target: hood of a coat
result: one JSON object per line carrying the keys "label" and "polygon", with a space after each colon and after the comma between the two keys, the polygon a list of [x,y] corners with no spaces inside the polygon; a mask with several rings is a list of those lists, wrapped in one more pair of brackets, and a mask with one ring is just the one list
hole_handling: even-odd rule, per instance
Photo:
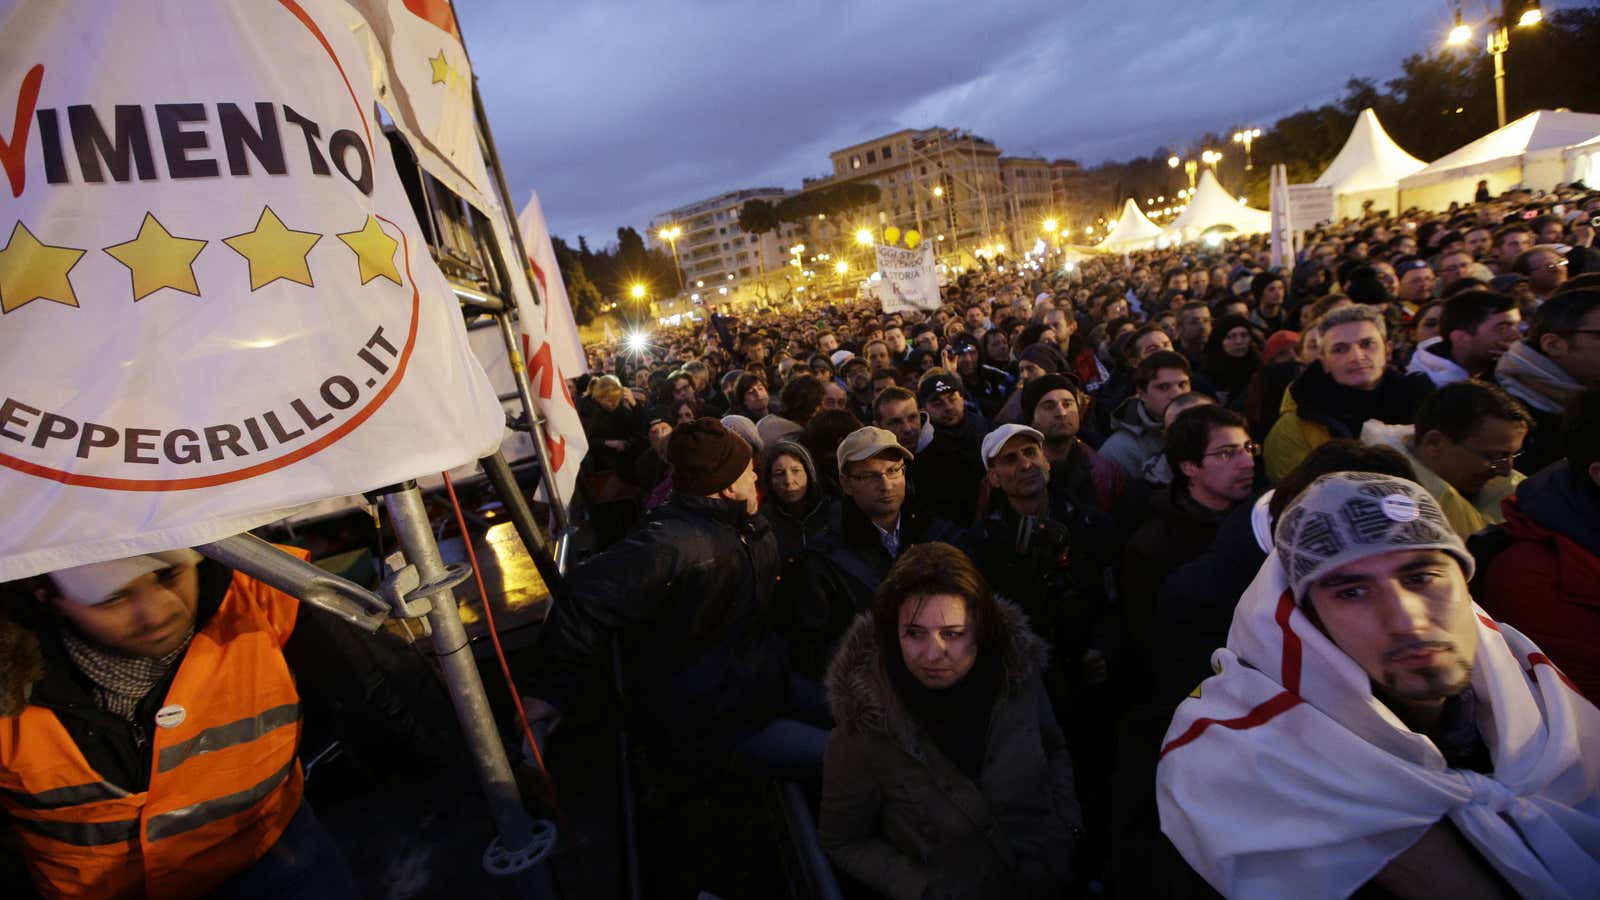
{"label": "hood of a coat", "polygon": [[1136,394],[1121,403],[1113,414],[1111,421],[1113,431],[1124,430],[1137,437],[1153,429],[1159,431],[1163,424],[1151,417]]}
{"label": "hood of a coat", "polygon": [[[780,440],[766,447],[763,462],[763,471],[769,473],[776,458],[781,455],[786,455],[794,458],[800,462],[807,475],[807,489],[804,499],[804,507],[808,512],[814,510],[823,498],[823,487],[819,480],[816,466],[808,450],[799,442],[788,440]],[[776,498],[768,491],[764,495],[767,502],[776,503]]]}
{"label": "hood of a coat", "polygon": [[1440,386],[1468,379],[1472,376],[1449,356],[1442,336],[1436,336],[1425,340],[1417,346],[1406,371],[1412,373],[1425,373],[1436,386]]}
{"label": "hood of a coat", "polygon": [[1515,535],[1529,531],[1527,526],[1530,522],[1544,531],[1558,533],[1584,550],[1592,557],[1600,558],[1600,489],[1578,477],[1567,461],[1563,460],[1524,480],[1516,490],[1514,506],[1508,507],[1507,528]]}
{"label": "hood of a coat", "polygon": [[1496,365],[1494,376],[1496,382],[1511,395],[1542,412],[1561,412],[1576,394],[1582,390],[1582,386],[1555,362],[1522,340],[1512,344]]}
{"label": "hood of a coat", "polygon": [[[914,735],[909,715],[895,696],[880,656],[870,612],[857,617],[843,639],[828,669],[825,680],[830,706],[838,726],[864,733],[882,733],[894,737],[908,753],[920,757],[919,742]],[[1030,677],[1044,670],[1048,660],[1048,647],[1027,626],[1026,616],[1019,607],[1003,599],[997,599],[1001,622],[1006,694],[1017,694]]]}

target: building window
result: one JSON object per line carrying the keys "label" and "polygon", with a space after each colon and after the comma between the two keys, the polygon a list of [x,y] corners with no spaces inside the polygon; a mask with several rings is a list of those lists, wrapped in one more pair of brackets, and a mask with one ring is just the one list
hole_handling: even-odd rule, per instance
{"label": "building window", "polygon": [[872,164],[876,163],[877,159],[876,151],[870,149],[866,154],[866,160],[867,164]]}
{"label": "building window", "polygon": [[862,164],[859,154],[851,157],[850,163],[852,169],[860,169]]}
{"label": "building window", "polygon": [[886,145],[882,149],[882,158],[887,161],[892,158],[892,148]]}

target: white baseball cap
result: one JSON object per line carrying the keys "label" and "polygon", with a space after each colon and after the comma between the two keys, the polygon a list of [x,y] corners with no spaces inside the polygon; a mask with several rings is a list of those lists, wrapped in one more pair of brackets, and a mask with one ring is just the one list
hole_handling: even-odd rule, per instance
{"label": "white baseball cap", "polygon": [[157,572],[179,565],[195,565],[203,558],[198,552],[186,548],[89,564],[52,572],[49,577],[63,597],[78,606],[94,606],[104,601],[136,579],[148,573]]}
{"label": "white baseball cap", "polygon": [[999,453],[1007,442],[1012,438],[1019,435],[1023,435],[1031,437],[1042,444],[1044,440],[1042,433],[1035,429],[1021,424],[1012,423],[1000,426],[985,437],[981,445],[981,454],[984,467],[988,470],[991,459]]}

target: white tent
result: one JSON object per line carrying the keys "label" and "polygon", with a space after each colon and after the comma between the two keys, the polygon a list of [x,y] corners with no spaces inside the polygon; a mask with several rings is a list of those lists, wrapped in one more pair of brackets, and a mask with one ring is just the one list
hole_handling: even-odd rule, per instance
{"label": "white tent", "polygon": [[1138,207],[1134,199],[1130,198],[1125,203],[1121,216],[1105,239],[1096,248],[1103,250],[1117,252],[1125,252],[1151,248],[1162,234],[1162,229],[1149,220]]}
{"label": "white tent", "polygon": [[1335,214],[1340,218],[1360,217],[1363,203],[1371,199],[1376,209],[1388,209],[1397,212],[1399,180],[1424,168],[1426,164],[1402,150],[1384,130],[1373,110],[1369,108],[1361,112],[1343,148],[1314,183],[1320,186],[1332,188],[1335,199]]}
{"label": "white tent", "polygon": [[1566,150],[1600,135],[1600,115],[1539,109],[1444,156],[1400,181],[1400,206],[1435,210],[1447,208],[1451,202],[1471,203],[1478,180],[1486,180],[1491,193],[1498,194],[1515,186],[1548,191],[1567,177]]}
{"label": "white tent", "polygon": [[1271,226],[1271,216],[1269,212],[1247,207],[1227,192],[1210,169],[1205,169],[1202,174],[1185,210],[1169,227],[1167,234],[1173,238],[1185,241],[1197,240],[1205,230],[1220,226],[1241,234],[1267,233]]}
{"label": "white tent", "polygon": [[1566,160],[1566,182],[1582,181],[1592,189],[1600,185],[1600,135],[1592,139],[1566,149],[1563,154]]}

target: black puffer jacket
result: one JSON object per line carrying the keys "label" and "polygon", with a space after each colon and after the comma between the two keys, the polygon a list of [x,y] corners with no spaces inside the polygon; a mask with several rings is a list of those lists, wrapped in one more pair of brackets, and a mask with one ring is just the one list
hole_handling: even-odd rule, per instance
{"label": "black puffer jacket", "polygon": [[562,585],[537,642],[531,694],[566,710],[580,685],[588,662],[605,649],[610,634],[621,634],[630,707],[647,739],[654,739],[679,761],[718,759],[776,715],[783,703],[788,677],[787,649],[769,624],[768,612],[779,564],[776,540],[765,517],[748,515],[743,501],[675,494],[626,539],[576,568]]}

